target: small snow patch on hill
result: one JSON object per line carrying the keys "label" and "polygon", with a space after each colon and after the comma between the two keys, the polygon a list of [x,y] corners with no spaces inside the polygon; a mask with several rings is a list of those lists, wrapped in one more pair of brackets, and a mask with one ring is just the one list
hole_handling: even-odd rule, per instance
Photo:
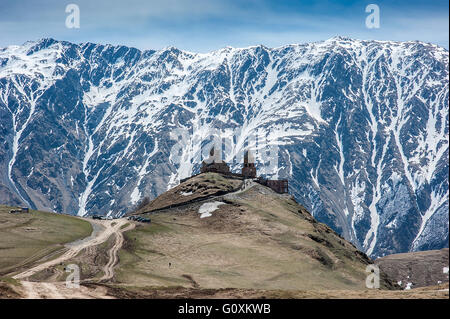
{"label": "small snow patch on hill", "polygon": [[200,217],[200,218],[204,218],[212,216],[211,213],[216,210],[217,210],[220,205],[225,204],[225,203],[217,201],[213,201],[215,202],[210,202],[202,204],[199,209],[198,213],[201,214]]}

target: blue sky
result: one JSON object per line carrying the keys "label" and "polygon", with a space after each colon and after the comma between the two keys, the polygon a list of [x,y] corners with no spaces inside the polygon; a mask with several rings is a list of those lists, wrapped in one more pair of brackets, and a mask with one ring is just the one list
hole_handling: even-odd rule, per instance
{"label": "blue sky", "polygon": [[[233,0],[75,0],[68,1],[54,0],[0,0],[0,47],[46,37],[75,42],[87,42],[121,44],[144,49],[158,49],[169,46],[173,46],[186,50],[198,52],[206,52],[227,46],[242,47],[261,44],[271,47],[322,40],[338,35],[361,39],[396,40],[394,41],[418,40],[437,44],[449,49],[449,0],[372,1],[341,1]],[[65,25],[66,16],[65,7],[72,2],[80,7],[80,29],[68,29]],[[380,7],[380,29],[369,29],[365,27],[366,6],[372,3]]]}

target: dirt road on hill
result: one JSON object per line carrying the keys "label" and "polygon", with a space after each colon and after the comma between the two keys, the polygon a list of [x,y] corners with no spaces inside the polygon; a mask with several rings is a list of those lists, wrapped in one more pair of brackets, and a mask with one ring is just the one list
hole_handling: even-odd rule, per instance
{"label": "dirt road on hill", "polygon": [[[133,229],[135,225],[131,223],[130,224],[115,233],[116,239],[114,246],[109,250],[108,254],[109,260],[107,264],[105,265],[104,270],[104,276],[99,280],[102,281],[106,281],[112,279],[114,275],[114,267],[117,263],[119,261],[118,258],[118,253],[121,247],[123,246],[124,240],[123,232]],[[127,224],[122,224],[121,228],[122,227]]]}
{"label": "dirt road on hill", "polygon": [[60,256],[54,259],[35,266],[21,273],[15,275],[13,278],[20,281],[22,285],[24,297],[28,299],[59,299],[90,298],[112,298],[106,295],[106,289],[100,286],[93,288],[80,285],[80,288],[67,288],[65,282],[33,282],[26,279],[50,267],[58,265],[77,256],[83,250],[87,248],[105,243],[111,236],[115,236],[115,242],[108,252],[108,261],[103,270],[105,275],[99,280],[103,282],[113,279],[114,273],[114,268],[118,261],[118,253],[124,242],[123,232],[133,229],[136,224],[130,223],[125,219],[116,219],[118,220],[106,221],[89,220],[94,229],[93,233],[87,238],[66,245],[66,251]]}

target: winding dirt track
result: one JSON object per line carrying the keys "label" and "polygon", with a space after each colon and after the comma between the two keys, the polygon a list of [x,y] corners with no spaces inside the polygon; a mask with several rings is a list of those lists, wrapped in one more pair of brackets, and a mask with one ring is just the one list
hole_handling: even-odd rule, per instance
{"label": "winding dirt track", "polygon": [[108,252],[108,262],[104,268],[104,276],[99,280],[104,282],[113,278],[114,274],[114,267],[118,261],[118,252],[122,246],[124,241],[123,232],[133,229],[136,225],[130,222],[128,226],[122,227],[129,222],[125,219],[118,219],[111,221],[101,221],[89,220],[98,231],[94,231],[92,235],[85,239],[66,245],[67,250],[60,256],[55,259],[42,263],[12,277],[21,281],[25,298],[30,299],[69,299],[80,298],[84,299],[95,298],[112,298],[106,295],[106,289],[102,287],[93,288],[80,285],[79,288],[67,288],[65,282],[36,282],[28,281],[27,278],[41,271],[64,262],[78,255],[84,249],[104,243],[114,234],[116,240],[114,245]]}
{"label": "winding dirt track", "polygon": [[108,254],[109,260],[107,264],[105,265],[104,270],[104,276],[99,280],[102,281],[106,281],[112,279],[114,275],[114,267],[118,262],[119,261],[118,256],[118,252],[122,246],[124,242],[123,232],[133,229],[136,225],[131,223],[128,226],[121,229],[115,233],[116,239],[116,241],[113,247],[109,250]]}

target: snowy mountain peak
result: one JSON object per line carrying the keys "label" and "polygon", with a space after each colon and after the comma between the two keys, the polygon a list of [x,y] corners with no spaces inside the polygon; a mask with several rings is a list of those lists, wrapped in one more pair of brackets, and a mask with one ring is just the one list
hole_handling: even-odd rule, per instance
{"label": "snowy mountain peak", "polygon": [[[289,45],[277,48],[259,46],[237,49],[229,47],[208,53],[194,53],[171,47],[156,51],[89,43],[78,44],[48,39],[0,49],[0,163],[5,173],[0,175],[0,200],[10,204],[24,203],[34,207],[73,214],[122,214],[145,196],[156,197],[181,179],[199,171],[199,155],[204,142],[214,129],[220,129],[222,137],[232,138],[236,146],[226,156],[234,170],[239,167],[236,157],[245,145],[245,140],[257,133],[264,138],[257,146],[261,151],[269,145],[279,145],[278,168],[266,171],[264,163],[257,159],[257,170],[264,175],[288,179],[293,195],[321,221],[325,222],[373,257],[391,253],[448,246],[448,50],[420,42],[367,41],[335,37],[321,42]],[[176,161],[172,152],[177,143],[170,134],[181,130],[189,132],[180,151],[182,161]]]}

